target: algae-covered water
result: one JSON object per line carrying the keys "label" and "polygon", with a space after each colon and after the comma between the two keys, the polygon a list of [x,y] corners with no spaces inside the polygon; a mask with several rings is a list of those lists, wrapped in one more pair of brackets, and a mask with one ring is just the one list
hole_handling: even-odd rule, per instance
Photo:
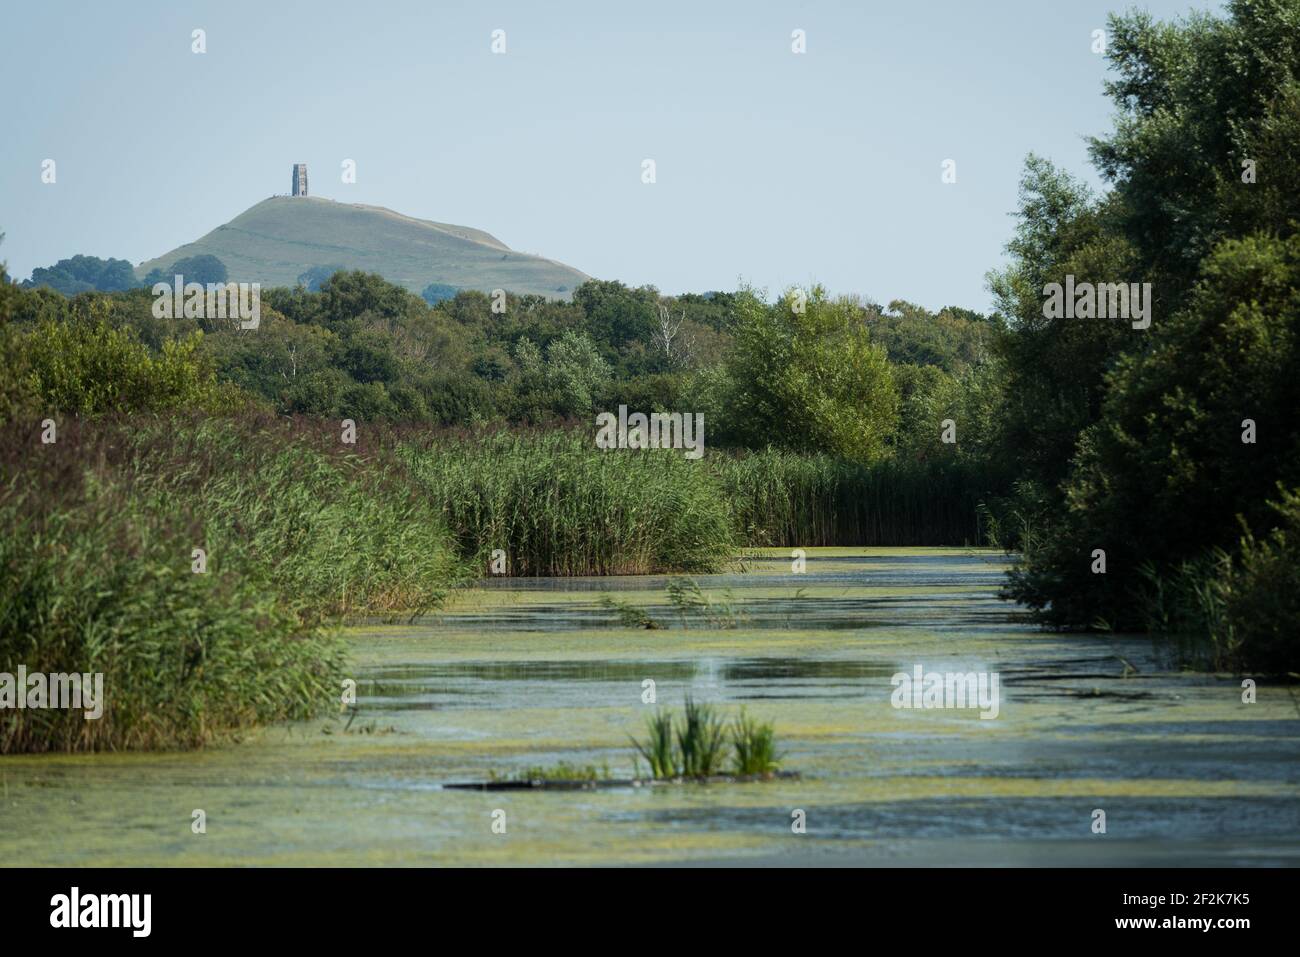
{"label": "algae-covered water", "polygon": [[[666,599],[666,577],[488,581],[434,619],[351,631],[359,713],[261,731],[240,743],[196,753],[0,757],[0,860],[9,865],[411,865],[664,863],[953,865],[1296,864],[1300,856],[1300,705],[1287,687],[1260,683],[1255,703],[1243,703],[1240,677],[1185,674],[1172,669],[1147,638],[1052,635],[1037,630],[995,595],[1005,566],[999,553],[955,549],[810,549],[805,574],[793,574],[787,553],[768,553],[739,573],[698,578],[705,593],[731,611],[683,620]],[[800,772],[799,780],[578,791],[478,792],[443,787],[558,763],[605,765],[616,779],[632,776],[631,735],[639,735],[653,706],[642,702],[645,679],[653,679],[659,704],[679,709],[685,695],[775,722],[784,768]],[[919,666],[926,672],[997,672],[1001,691],[997,718],[981,720],[978,709],[899,709],[891,705],[891,676]],[[668,627],[656,630],[619,627],[602,594],[639,606]],[[196,808],[206,815],[206,834],[192,829]]]}

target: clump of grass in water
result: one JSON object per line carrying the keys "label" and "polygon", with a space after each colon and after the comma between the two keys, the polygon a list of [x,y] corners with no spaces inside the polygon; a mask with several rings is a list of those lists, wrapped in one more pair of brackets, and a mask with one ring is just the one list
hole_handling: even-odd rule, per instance
{"label": "clump of grass in water", "polygon": [[670,712],[658,711],[647,720],[647,740],[632,740],[637,752],[648,763],[651,777],[656,779],[703,778],[721,774],[728,740],[733,750],[733,772],[738,775],[768,775],[778,770],[774,728],[770,722],[758,722],[743,711],[728,729],[711,705],[699,704],[687,697],[682,725],[676,729]]}
{"label": "clump of grass in water", "polygon": [[731,728],[734,770],[737,775],[765,775],[775,772],[779,767],[775,744],[774,725],[770,722],[759,722],[748,715],[742,707],[740,715],[734,721]]}
{"label": "clump of grass in water", "polygon": [[647,720],[648,739],[644,742],[632,739],[637,752],[647,761],[652,778],[670,778],[678,776],[678,764],[677,751],[674,739],[671,714],[662,711],[658,711]]}
{"label": "clump of grass in water", "polygon": [[677,741],[680,758],[680,775],[686,777],[705,777],[715,774],[720,769],[725,746],[725,726],[709,705],[695,703],[688,697],[685,703],[684,727],[677,733]]}

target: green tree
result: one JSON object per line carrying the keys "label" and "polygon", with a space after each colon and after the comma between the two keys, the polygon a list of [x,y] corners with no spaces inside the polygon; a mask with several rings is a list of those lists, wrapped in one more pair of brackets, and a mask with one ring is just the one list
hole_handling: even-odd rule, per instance
{"label": "green tree", "polygon": [[401,287],[388,282],[376,274],[357,271],[346,271],[335,273],[322,284],[320,304],[321,320],[330,326],[356,319],[368,313],[382,320],[400,319],[414,307],[424,309],[424,303]]}
{"label": "green tree", "polygon": [[834,454],[867,461],[881,457],[897,424],[899,395],[884,348],[871,341],[861,308],[849,299],[831,300],[822,287],[816,286],[802,304],[793,291],[773,306],[765,303],[751,290],[744,290],[737,303],[733,346],[726,363],[730,389],[726,433],[748,447],[772,446]]}
{"label": "green tree", "polygon": [[157,356],[128,330],[113,328],[103,321],[75,321],[44,322],[23,335],[21,345],[27,380],[39,403],[47,410],[87,414],[197,408],[216,410],[230,407],[234,395],[217,387],[215,373],[200,353],[201,332],[181,340],[167,340]]}
{"label": "green tree", "polygon": [[433,282],[426,286],[420,295],[430,306],[447,299],[453,299],[459,291],[459,287],[444,283]]}
{"label": "green tree", "polygon": [[324,282],[330,279],[337,272],[344,271],[345,267],[338,265],[324,265],[322,266],[314,266],[300,274],[297,278],[297,282],[309,292],[318,292]]}
{"label": "green tree", "polygon": [[1142,277],[1129,243],[1109,225],[1111,206],[1097,201],[1086,187],[1039,156],[1029,156],[1020,184],[1019,219],[1013,240],[1006,246],[1012,260],[1004,270],[989,274],[990,288],[1009,331],[994,342],[1006,376],[1006,402],[998,456],[1020,462],[1021,477],[1045,490],[1055,490],[1068,473],[1078,435],[1098,420],[1105,391],[1104,376],[1121,353],[1144,344],[1146,334],[1120,321],[1044,317],[1044,286],[1064,282],[1072,274],[1077,282],[1141,281]]}
{"label": "green tree", "polygon": [[623,349],[633,342],[648,346],[655,329],[659,296],[654,287],[648,286],[632,289],[617,281],[588,280],[574,291],[574,301],[581,309],[585,318],[584,330],[599,347],[607,359],[614,360]]}
{"label": "green tree", "polygon": [[594,398],[605,389],[610,378],[610,369],[591,341],[581,333],[569,331],[548,346],[545,353],[531,340],[523,339],[518,343],[515,353],[516,371],[513,378],[516,418],[538,423],[552,417],[570,418],[589,415],[592,411]]}
{"label": "green tree", "polygon": [[[1278,518],[1268,505],[1278,484],[1293,489],[1300,481],[1300,436],[1291,421],[1297,399],[1297,308],[1300,276],[1296,229],[1300,208],[1293,185],[1300,170],[1294,145],[1300,126],[1300,0],[1232,0],[1226,19],[1201,14],[1163,25],[1140,13],[1111,18],[1111,62],[1119,77],[1106,86],[1119,111],[1113,133],[1092,143],[1092,155],[1114,190],[1097,202],[1037,160],[1032,163],[1011,267],[992,282],[1012,328],[1004,343],[1009,373],[1006,451],[1023,450],[1027,474],[1039,480],[1050,524],[1028,546],[1010,591],[1060,627],[1141,627],[1150,617],[1151,592],[1213,565],[1238,544],[1243,525],[1248,536],[1266,536]],[[1035,319],[1035,288],[1067,271],[1083,279],[1152,283],[1152,328],[1134,335],[1122,323]],[[1093,574],[1093,550],[1106,551],[1107,574]],[[1258,434],[1254,442],[1243,441],[1248,419]]]}
{"label": "green tree", "polygon": [[38,267],[33,270],[32,277],[23,284],[27,288],[48,287],[69,296],[88,291],[120,291],[133,288],[136,284],[133,270],[129,261],[118,259],[102,259],[93,256],[77,255],[69,259],[61,260],[51,267]]}
{"label": "green tree", "polygon": [[[1287,230],[1289,222],[1300,217],[1300,197],[1290,176],[1297,167],[1295,145],[1297,80],[1300,75],[1300,4],[1294,0],[1230,0],[1226,19],[1199,12],[1174,23],[1159,23],[1143,11],[1110,18],[1108,58],[1118,77],[1105,85],[1118,110],[1113,134],[1092,140],[1091,153],[1098,168],[1114,185],[1118,226],[1139,251],[1142,271],[1155,283],[1166,315],[1180,309],[1195,284],[1201,261],[1225,238],[1240,238],[1259,229]],[[1255,184],[1243,183],[1244,165],[1255,159]]]}
{"label": "green tree", "polygon": [[202,254],[195,256],[182,258],[173,264],[168,275],[162,277],[162,281],[171,282],[175,274],[183,276],[185,283],[193,282],[202,284],[215,283],[225,283],[229,277],[226,265],[216,256],[209,254]]}
{"label": "green tree", "polygon": [[[1013,593],[1059,625],[1088,626],[1101,619],[1118,628],[1142,625],[1142,596],[1135,584],[1144,565],[1168,570],[1214,547],[1232,548],[1243,525],[1254,534],[1265,534],[1276,516],[1268,504],[1279,482],[1288,487],[1300,486],[1300,427],[1294,413],[1300,402],[1300,236],[1284,240],[1262,236],[1226,241],[1202,265],[1202,278],[1186,308],[1155,329],[1151,351],[1126,357],[1112,374],[1102,420],[1084,434],[1066,492],[1066,508],[1052,536],[1028,552],[1025,566],[1017,575]],[[1091,552],[1099,547],[1107,553],[1107,574],[1091,573]]]}

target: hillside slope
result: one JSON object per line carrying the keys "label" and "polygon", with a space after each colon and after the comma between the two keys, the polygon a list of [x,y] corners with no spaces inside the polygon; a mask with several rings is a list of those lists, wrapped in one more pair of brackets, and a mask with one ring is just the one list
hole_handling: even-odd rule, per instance
{"label": "hillside slope", "polygon": [[226,264],[231,280],[262,283],[263,287],[295,285],[297,277],[313,266],[337,266],[374,272],[418,294],[431,282],[487,291],[497,288],[564,299],[589,276],[561,263],[512,250],[490,234],[475,229],[412,218],[381,207],[341,203],[322,198],[277,196],[264,200],[199,239],[139,265],[135,271],[141,280],[155,267],[167,274],[175,260],[211,253]]}

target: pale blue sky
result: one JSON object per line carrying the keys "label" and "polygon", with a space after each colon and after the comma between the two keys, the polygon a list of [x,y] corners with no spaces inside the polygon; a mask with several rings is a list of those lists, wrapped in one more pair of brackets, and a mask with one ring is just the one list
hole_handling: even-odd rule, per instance
{"label": "pale blue sky", "polygon": [[[987,308],[984,272],[1001,262],[1023,157],[1033,149],[1094,182],[1083,137],[1108,129],[1111,106],[1101,93],[1105,59],[1090,52],[1091,34],[1120,3],[1103,0],[838,2],[444,2],[42,2],[6,9],[0,39],[5,118],[0,151],[0,254],[16,277],[76,253],[143,261],[200,236],[271,194],[287,192],[292,163],[308,162],[312,194],[488,230],[516,249],[550,256],[595,276],[656,285],[666,293],[735,288],[740,279],[771,289],[818,280],[837,293]],[[1163,19],[1190,11],[1188,2],[1154,0],[1136,5]],[[39,168],[46,157],[57,160],[57,184],[42,185]],[[791,54],[791,30],[806,30],[807,54]],[[207,31],[207,54],[191,53],[191,30]],[[941,161],[957,161],[957,184],[941,184]],[[492,30],[506,30],[507,54],[490,53]],[[644,158],[657,161],[657,184],[640,182]],[[340,163],[356,160],[357,184],[340,182]]]}

